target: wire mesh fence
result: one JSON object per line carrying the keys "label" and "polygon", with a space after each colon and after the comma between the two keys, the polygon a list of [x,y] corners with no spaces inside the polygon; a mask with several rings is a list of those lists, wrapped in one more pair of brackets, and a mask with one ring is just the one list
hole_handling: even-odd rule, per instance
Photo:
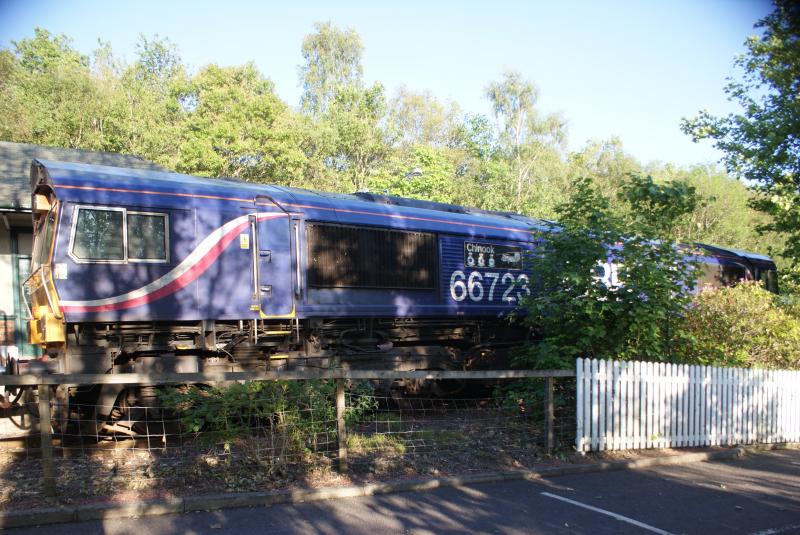
{"label": "wire mesh fence", "polygon": [[[403,398],[376,396],[367,398],[350,394],[348,407],[366,403],[374,408],[348,424],[347,451],[350,465],[354,471],[398,475],[453,473],[526,468],[541,463],[548,453],[546,420],[544,391],[531,390],[524,399],[497,388],[488,395],[476,397],[424,398]],[[574,411],[569,404],[574,395],[567,385],[560,385],[560,396],[555,400],[558,408],[554,422],[555,449],[571,447],[574,435]]]}
{"label": "wire mesh fence", "polygon": [[[495,381],[494,385],[466,380],[466,389],[447,395],[407,395],[372,381],[314,380],[229,382],[225,384],[124,388],[113,406],[75,402],[75,396],[58,395],[52,386],[48,395],[52,430],[52,487],[61,502],[133,495],[138,499],[159,495],[270,490],[298,486],[321,486],[339,481],[346,459],[349,479],[366,480],[384,477],[445,475],[530,468],[547,460],[549,452],[572,449],[575,429],[574,378]],[[19,426],[4,427],[0,437],[0,506],[43,498],[48,481],[43,475],[43,435],[35,433],[41,403],[30,396],[16,407]],[[337,388],[343,390],[343,403],[337,407]]]}

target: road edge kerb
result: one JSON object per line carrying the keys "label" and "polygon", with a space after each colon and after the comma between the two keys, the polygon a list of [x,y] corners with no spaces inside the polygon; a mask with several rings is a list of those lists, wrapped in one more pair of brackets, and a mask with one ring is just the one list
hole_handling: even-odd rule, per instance
{"label": "road edge kerb", "polygon": [[459,487],[474,484],[518,480],[537,480],[542,478],[617,470],[640,469],[663,465],[674,465],[739,458],[749,453],[785,449],[800,449],[800,444],[788,443],[736,447],[720,451],[687,453],[678,455],[574,465],[515,471],[388,483],[377,483],[355,486],[287,491],[255,492],[184,497],[117,504],[94,504],[71,507],[40,508],[27,511],[0,512],[0,529],[38,526],[50,524],[96,520],[141,517],[231,508],[275,505],[367,496],[382,494],[432,490],[445,487]]}

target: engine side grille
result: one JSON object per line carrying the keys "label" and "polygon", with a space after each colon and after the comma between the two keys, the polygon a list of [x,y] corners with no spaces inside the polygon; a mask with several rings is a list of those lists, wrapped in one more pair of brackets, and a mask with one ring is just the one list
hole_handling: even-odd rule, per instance
{"label": "engine side grille", "polygon": [[396,231],[313,223],[308,223],[306,227],[308,242],[308,285],[315,287],[385,288],[410,289],[435,289],[437,282],[437,246],[436,235],[428,233]]}

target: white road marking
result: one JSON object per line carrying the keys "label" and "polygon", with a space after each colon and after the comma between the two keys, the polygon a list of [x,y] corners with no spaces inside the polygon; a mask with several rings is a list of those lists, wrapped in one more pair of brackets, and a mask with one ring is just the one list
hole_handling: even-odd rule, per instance
{"label": "white road marking", "polygon": [[543,491],[541,494],[548,497],[562,501],[596,512],[612,517],[616,519],[636,526],[649,531],[662,535],[673,535],[671,533],[624,516],[586,504]]}
{"label": "white road marking", "polygon": [[774,535],[786,532],[791,530],[800,529],[800,524],[795,524],[793,525],[785,526],[783,527],[770,529],[752,533],[749,535]]}

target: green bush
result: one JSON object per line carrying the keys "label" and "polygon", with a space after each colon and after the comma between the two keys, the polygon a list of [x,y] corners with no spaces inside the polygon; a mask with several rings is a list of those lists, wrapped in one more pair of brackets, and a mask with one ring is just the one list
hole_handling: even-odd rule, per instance
{"label": "green bush", "polygon": [[[318,435],[336,432],[335,382],[319,380],[303,381],[249,381],[221,386],[190,385],[176,389],[162,389],[159,395],[162,405],[179,416],[185,429],[208,441],[228,444],[235,440],[252,436],[257,428],[268,428],[287,437],[292,447],[298,450],[316,450],[315,440]],[[374,409],[376,404],[368,384],[358,384],[352,390],[356,395],[346,414],[346,421],[349,426],[365,413]]]}
{"label": "green bush", "polygon": [[530,368],[572,368],[576,357],[673,361],[675,348],[685,343],[685,335],[680,329],[680,317],[690,302],[690,295],[683,289],[695,286],[695,271],[682,250],[674,244],[674,229],[699,202],[694,189],[683,182],[661,184],[648,177],[630,176],[623,182],[621,199],[630,209],[629,219],[622,219],[612,213],[609,200],[586,178],[573,183],[570,199],[557,208],[561,228],[544,237],[532,259],[536,290],[521,304],[528,310],[522,321],[541,334],[538,341],[518,349],[514,364]]}
{"label": "green bush", "polygon": [[681,360],[688,363],[721,366],[784,369],[800,369],[800,306],[764,290],[758,282],[740,284],[735,287],[704,291],[699,294],[684,318],[684,328],[694,339],[695,343],[684,345],[680,352]]}

